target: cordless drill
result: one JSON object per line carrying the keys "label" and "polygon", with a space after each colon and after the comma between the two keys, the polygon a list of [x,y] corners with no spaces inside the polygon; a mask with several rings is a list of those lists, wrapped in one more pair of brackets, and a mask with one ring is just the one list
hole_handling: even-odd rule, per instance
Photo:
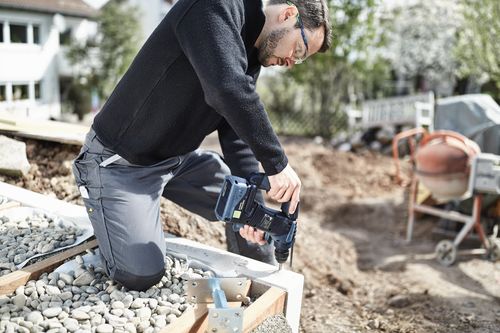
{"label": "cordless drill", "polygon": [[281,270],[282,264],[287,261],[290,251],[294,243],[295,238],[298,213],[298,206],[293,215],[288,213],[290,202],[281,204],[281,211],[276,210],[266,207],[255,198],[258,190],[270,191],[270,185],[268,177],[261,173],[251,175],[248,180],[234,176],[226,176],[222,189],[219,195],[215,211],[216,217],[220,220],[229,223],[233,223],[233,230],[238,231],[244,224],[264,231],[267,242],[273,242],[275,247],[275,257]]}

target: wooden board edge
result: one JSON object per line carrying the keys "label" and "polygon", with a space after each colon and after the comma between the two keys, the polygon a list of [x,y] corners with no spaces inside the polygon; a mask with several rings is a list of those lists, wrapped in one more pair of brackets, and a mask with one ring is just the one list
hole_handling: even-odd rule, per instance
{"label": "wooden board edge", "polygon": [[261,324],[267,317],[283,313],[286,299],[286,291],[276,287],[271,287],[244,311],[243,322],[243,332],[249,332]]}
{"label": "wooden board edge", "polygon": [[45,259],[25,267],[22,269],[0,277],[0,296],[8,294],[16,290],[20,286],[25,285],[27,281],[36,279],[45,272],[49,271],[63,263],[67,259],[85,251],[85,250],[94,248],[98,245],[96,240],[94,239],[65,250],[64,250]]}

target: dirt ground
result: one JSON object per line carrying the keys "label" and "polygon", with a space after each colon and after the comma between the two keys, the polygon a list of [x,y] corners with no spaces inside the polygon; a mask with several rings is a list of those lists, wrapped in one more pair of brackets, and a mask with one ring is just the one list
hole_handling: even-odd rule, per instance
{"label": "dirt ground", "polygon": [[[500,263],[492,263],[469,251],[460,254],[458,263],[450,267],[439,266],[433,255],[437,240],[432,231],[436,224],[436,220],[428,219],[418,221],[413,242],[408,246],[403,240],[406,218],[405,190],[396,184],[394,169],[390,158],[369,152],[357,154],[340,152],[315,144],[312,140],[283,138],[283,143],[291,164],[300,175],[303,183],[300,217],[292,269],[304,275],[305,279],[301,326],[301,332],[478,332],[500,332]],[[52,143],[27,140],[29,160],[32,166],[29,176],[22,178],[0,177],[4,181],[67,201],[81,204],[70,170],[71,159],[75,157],[80,148]],[[161,207],[166,229],[174,234],[223,248],[225,239],[222,225],[204,220],[164,200]],[[217,150],[216,141],[212,137],[204,146]],[[469,242],[470,247],[479,247],[475,242]]]}

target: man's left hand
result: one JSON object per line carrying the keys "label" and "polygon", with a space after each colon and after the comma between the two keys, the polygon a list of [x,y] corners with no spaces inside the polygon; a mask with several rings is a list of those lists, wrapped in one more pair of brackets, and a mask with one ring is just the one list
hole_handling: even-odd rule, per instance
{"label": "man's left hand", "polygon": [[243,238],[252,243],[256,243],[260,245],[264,245],[266,244],[266,240],[264,238],[264,232],[253,227],[246,225],[244,225],[239,231],[240,234]]}

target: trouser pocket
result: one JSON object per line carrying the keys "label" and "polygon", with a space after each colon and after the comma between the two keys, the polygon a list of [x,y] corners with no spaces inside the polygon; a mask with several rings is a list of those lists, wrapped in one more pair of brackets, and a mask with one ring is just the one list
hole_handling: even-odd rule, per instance
{"label": "trouser pocket", "polygon": [[94,230],[94,235],[96,236],[101,254],[103,258],[106,262],[106,267],[108,270],[108,275],[112,274],[111,273],[111,269],[115,266],[115,262],[113,254],[111,245],[109,232],[107,226],[106,220],[104,214],[101,199],[83,199],[88,215]]}

